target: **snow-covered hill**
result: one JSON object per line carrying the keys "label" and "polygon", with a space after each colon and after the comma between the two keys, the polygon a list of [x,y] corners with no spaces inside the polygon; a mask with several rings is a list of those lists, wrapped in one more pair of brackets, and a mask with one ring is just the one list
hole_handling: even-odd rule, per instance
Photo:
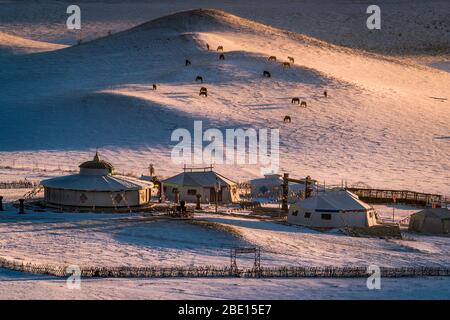
{"label": "snow-covered hill", "polygon": [[0,55],[2,54],[7,55],[12,54],[16,54],[34,52],[39,52],[50,51],[60,49],[67,47],[66,45],[56,44],[46,42],[38,41],[31,40],[8,34],[0,31]]}
{"label": "snow-covered hill", "polygon": [[[2,93],[0,97],[0,161],[6,165],[41,167],[75,166],[88,157],[96,148],[121,171],[142,173],[149,163],[154,163],[158,174],[169,175],[181,169],[170,163],[170,133],[177,128],[192,128],[194,120],[204,120],[204,127],[231,128],[279,128],[281,132],[281,168],[295,176],[310,175],[322,181],[335,182],[345,179],[350,183],[364,181],[369,185],[450,193],[450,140],[450,74],[416,64],[406,59],[395,59],[332,45],[303,35],[280,30],[215,10],[193,10],[160,18],[123,32],[67,49],[28,55],[0,57]],[[260,174],[258,166],[219,166],[219,170],[237,180]],[[295,65],[288,69],[282,69],[281,64],[267,61],[269,55],[276,55],[279,61],[287,61],[287,56],[295,57]],[[194,82],[196,75],[202,75],[210,94],[206,99],[198,96],[199,84]],[[213,48],[224,45],[225,61],[219,61],[217,51],[206,51],[206,42]],[[307,109],[290,104],[291,97],[299,97],[308,103]],[[285,115],[291,115],[292,123],[287,125],[282,121]],[[271,71],[272,79],[263,78],[262,70]],[[150,90],[153,83],[159,84],[158,91]],[[193,65],[185,67],[185,59],[189,59]],[[323,90],[328,90],[328,98],[323,97]]]}
{"label": "snow-covered hill", "polygon": [[[127,1],[107,0],[80,0],[76,2],[81,8],[82,12],[83,38],[92,39],[104,36],[111,30],[115,32],[127,29],[150,20],[167,15],[173,12],[205,7],[218,9],[272,26],[312,36],[335,44],[389,54],[416,54],[425,53],[433,55],[440,53],[450,53],[450,2],[446,0],[410,0],[406,1],[390,0],[353,0],[250,0],[243,1],[235,0],[170,0],[131,0]],[[73,2],[67,1],[24,0],[20,1],[3,1],[1,2],[0,19],[0,30],[33,39],[74,45],[76,37],[74,33],[65,29],[66,9]],[[366,26],[367,6],[377,4],[381,9],[382,26],[380,30],[368,30]]]}

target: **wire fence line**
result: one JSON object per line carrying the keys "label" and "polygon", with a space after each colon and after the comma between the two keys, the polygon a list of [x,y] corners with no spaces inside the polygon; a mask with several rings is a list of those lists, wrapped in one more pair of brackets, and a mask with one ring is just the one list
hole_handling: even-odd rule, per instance
{"label": "wire fence line", "polygon": [[0,189],[30,189],[36,187],[39,183],[40,182],[25,180],[20,180],[18,181],[12,181],[0,182]]}
{"label": "wire fence line", "polygon": [[[167,267],[154,266],[146,267],[134,267],[130,266],[114,267],[91,266],[89,267],[80,267],[82,277],[117,278],[173,278],[177,277],[198,278],[210,277],[215,278],[237,277],[246,278],[367,278],[369,274],[366,267],[336,267],[332,266],[318,267],[296,267],[292,266],[272,267],[263,267],[256,269],[238,269],[226,266],[199,266],[179,267],[181,266]],[[0,257],[0,267],[16,271],[48,275],[59,277],[67,277],[71,275],[67,271],[67,266],[47,264],[25,263]],[[385,268],[381,267],[381,277],[397,278],[402,277],[450,276],[450,268],[436,267],[416,267],[394,268]]]}

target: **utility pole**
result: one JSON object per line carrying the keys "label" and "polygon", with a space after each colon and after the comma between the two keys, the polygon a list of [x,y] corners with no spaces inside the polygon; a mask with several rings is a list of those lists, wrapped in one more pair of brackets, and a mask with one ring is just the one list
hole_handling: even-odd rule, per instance
{"label": "utility pole", "polygon": [[305,199],[310,197],[313,190],[314,189],[309,187],[313,182],[310,176],[307,176],[305,179]]}

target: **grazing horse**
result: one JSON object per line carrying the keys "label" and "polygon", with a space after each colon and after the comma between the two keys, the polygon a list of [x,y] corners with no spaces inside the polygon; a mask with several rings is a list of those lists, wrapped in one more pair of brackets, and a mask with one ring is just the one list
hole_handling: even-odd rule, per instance
{"label": "grazing horse", "polygon": [[291,103],[294,104],[295,103],[300,104],[300,99],[295,97],[293,99],[292,97]]}
{"label": "grazing horse", "polygon": [[199,81],[202,83],[203,83],[203,77],[201,76],[197,76],[195,80],[196,82]]}
{"label": "grazing horse", "polygon": [[210,46],[207,42],[206,44],[207,49],[209,52],[210,48]]}
{"label": "grazing horse", "polygon": [[290,56],[288,56],[288,60],[292,63],[294,63],[294,58]]}
{"label": "grazing horse", "polygon": [[206,97],[207,97],[207,88],[203,87],[201,87],[199,94],[199,96],[203,96],[202,95]]}
{"label": "grazing horse", "polygon": [[276,61],[277,60],[276,56],[270,56],[268,59],[268,61]]}
{"label": "grazing horse", "polygon": [[307,103],[305,101],[301,101],[300,105],[301,107],[305,107],[306,108],[307,107]]}
{"label": "grazing horse", "polygon": [[155,84],[153,84],[152,87],[153,90],[157,90],[157,85]]}
{"label": "grazing horse", "polygon": [[327,97],[327,92],[326,89],[323,93],[324,97]]}
{"label": "grazing horse", "polygon": [[224,54],[220,54],[219,59],[220,60],[225,60],[225,58]]}
{"label": "grazing horse", "polygon": [[271,77],[271,75],[269,71],[265,71],[264,69],[263,74],[263,76],[269,78]]}
{"label": "grazing horse", "polygon": [[285,116],[283,121],[286,123],[287,122],[291,123],[291,117],[287,115]]}
{"label": "grazing horse", "polygon": [[217,51],[223,51],[223,46],[218,46],[217,49]]}
{"label": "grazing horse", "polygon": [[185,62],[185,66],[187,66],[191,65],[191,64],[190,60],[186,59]]}
{"label": "grazing horse", "polygon": [[290,68],[290,63],[288,62],[283,62],[282,64],[283,68]]}

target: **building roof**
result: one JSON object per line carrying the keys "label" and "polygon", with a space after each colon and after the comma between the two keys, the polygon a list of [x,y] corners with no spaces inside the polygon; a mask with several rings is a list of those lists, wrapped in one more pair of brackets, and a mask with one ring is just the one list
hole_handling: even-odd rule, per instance
{"label": "building roof", "polygon": [[93,159],[94,160],[87,161],[83,163],[79,166],[79,168],[84,169],[104,169],[108,170],[109,173],[111,173],[115,170],[112,164],[104,160],[99,160],[99,156],[97,151]]}
{"label": "building roof", "polygon": [[[284,180],[282,176],[278,174],[269,174],[264,176],[264,178],[257,178],[250,180],[250,184],[253,189],[258,188],[263,186],[268,187],[277,187],[282,188],[282,183],[283,185]],[[288,183],[290,191],[298,191],[303,188],[304,190],[305,186],[304,182],[299,183],[297,182],[293,182],[289,181]],[[315,184],[310,184],[310,187],[316,188]]]}
{"label": "building roof", "polygon": [[280,185],[280,187],[283,182],[283,178],[279,175],[277,174],[274,174],[270,175],[266,175],[262,178],[257,178],[250,180],[250,184],[253,185]]}
{"label": "building roof", "polygon": [[108,162],[100,159],[97,151],[92,161],[83,162],[79,167],[81,169],[79,174],[58,177],[42,181],[41,184],[46,188],[82,191],[92,191],[111,192],[135,190],[139,190],[145,188],[149,188],[153,187],[153,183],[135,178],[125,176],[113,175],[114,167]]}
{"label": "building roof", "polygon": [[223,186],[227,185],[229,186],[236,185],[236,183],[221,175],[211,170],[209,171],[186,171],[178,174],[161,182],[165,185],[180,187],[188,186],[191,187],[215,187],[217,181]]}
{"label": "building roof", "polygon": [[414,216],[434,217],[441,219],[450,219],[450,210],[446,208],[429,208],[422,210],[411,215]]}
{"label": "building roof", "polygon": [[335,191],[323,192],[299,202],[298,205],[301,208],[309,209],[314,210],[317,212],[335,212],[358,211],[366,211],[372,209],[369,205],[360,200],[359,200],[358,196],[352,193],[347,190],[337,190]]}
{"label": "building roof", "polygon": [[140,189],[152,187],[152,183],[134,178],[114,175],[81,175],[77,174],[75,175],[71,175],[49,179],[42,181],[41,183],[45,188],[85,191],[93,191],[112,192],[134,190],[140,190]]}

